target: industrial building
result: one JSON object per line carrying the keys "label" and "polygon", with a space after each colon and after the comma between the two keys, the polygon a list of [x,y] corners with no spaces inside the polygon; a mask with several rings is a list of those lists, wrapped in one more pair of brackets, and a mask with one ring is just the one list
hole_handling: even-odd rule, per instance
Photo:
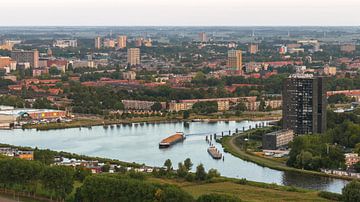
{"label": "industrial building", "polygon": [[67,117],[68,115],[66,111],[50,109],[39,109],[19,108],[15,109],[15,108],[7,106],[0,106],[0,129],[9,129],[14,128],[14,126],[20,125],[24,123],[32,122],[33,121],[38,122],[47,121],[52,122],[56,122],[61,120]]}

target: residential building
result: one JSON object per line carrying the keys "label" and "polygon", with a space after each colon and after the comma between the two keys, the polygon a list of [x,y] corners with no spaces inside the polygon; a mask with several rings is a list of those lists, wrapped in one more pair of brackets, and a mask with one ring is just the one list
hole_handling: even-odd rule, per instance
{"label": "residential building", "polygon": [[175,102],[170,102],[169,105],[169,111],[174,112],[184,111],[192,109],[192,107],[194,103],[185,103],[177,102],[173,101]]}
{"label": "residential building", "polygon": [[16,61],[13,60],[9,57],[4,57],[0,56],[0,68],[9,68],[11,70],[16,70]]}
{"label": "residential building", "polygon": [[136,38],[135,41],[135,46],[137,47],[141,47],[143,42],[143,38]]}
{"label": "residential building", "polygon": [[340,46],[340,48],[341,52],[345,52],[350,53],[355,51],[356,49],[356,48],[355,44],[344,44]]}
{"label": "residential building", "polygon": [[230,50],[228,51],[228,55],[227,64],[228,68],[234,69],[243,73],[242,64],[242,51],[240,50]]}
{"label": "residential building", "polygon": [[295,54],[302,53],[306,50],[303,48],[287,48],[287,52],[291,54],[297,53]]}
{"label": "residential building", "polygon": [[207,36],[205,32],[201,32],[200,34],[199,32],[199,38],[200,42],[207,42],[208,40]]}
{"label": "residential building", "polygon": [[123,35],[124,36],[118,36],[117,43],[117,48],[120,49],[126,48],[127,44],[127,36]]}
{"label": "residential building", "polygon": [[325,66],[323,71],[325,75],[334,76],[336,75],[337,71],[336,67]]}
{"label": "residential building", "polygon": [[138,48],[129,48],[127,52],[127,61],[130,66],[135,66],[140,65],[140,49]]}
{"label": "residential building", "polygon": [[103,45],[105,48],[114,48],[115,46],[115,41],[112,39],[105,39]]}
{"label": "residential building", "polygon": [[360,90],[358,89],[354,90],[348,90],[332,91],[328,91],[327,93],[327,97],[338,94],[342,94],[349,97],[354,98],[356,102],[360,102]]}
{"label": "residential building", "polygon": [[11,58],[17,62],[18,63],[29,63],[31,68],[38,68],[39,66],[39,54],[38,50],[16,50],[11,52]]}
{"label": "residential building", "polygon": [[128,72],[123,72],[122,75],[123,75],[123,79],[128,80],[136,80],[136,72],[132,71],[126,71]]}
{"label": "residential building", "polygon": [[73,47],[77,47],[77,40],[65,40],[61,39],[63,40],[56,40],[53,44],[54,47],[63,48]]}
{"label": "residential building", "polygon": [[0,150],[0,154],[5,156],[18,158],[26,160],[34,160],[34,152],[32,151],[26,151],[20,150],[16,148],[5,147],[1,147]]}
{"label": "residential building", "polygon": [[152,41],[149,37],[149,39],[143,41],[145,47],[152,47]]}
{"label": "residential building", "polygon": [[345,155],[344,153],[345,159],[345,164],[348,168],[349,167],[359,162],[360,160],[360,156],[356,153],[346,153]]}
{"label": "residential building", "polygon": [[95,49],[101,49],[101,37],[99,36],[98,35],[95,39]]}
{"label": "residential building", "polygon": [[263,144],[262,146],[264,150],[276,150],[287,145],[292,141],[293,141],[294,136],[294,132],[292,130],[288,130],[287,129],[283,130],[277,131],[270,133],[264,134],[263,137],[263,141],[262,139]]}
{"label": "residential building", "polygon": [[[133,100],[122,100],[122,102],[124,105],[124,109],[127,110],[144,110],[151,111],[151,107],[157,102],[153,101],[149,101]],[[166,102],[160,102],[162,109],[166,109]]]}
{"label": "residential building", "polygon": [[75,68],[88,67],[92,68],[96,68],[98,66],[93,62],[95,61],[89,60],[76,60],[71,62],[74,69]]}
{"label": "residential building", "polygon": [[283,90],[283,129],[292,129],[295,134],[323,133],[326,129],[326,108],[327,104],[325,84],[325,77],[315,77],[309,74],[302,74],[299,73],[292,75],[284,81]]}
{"label": "residential building", "polygon": [[[242,102],[245,104],[247,110],[250,111],[259,111],[260,107],[260,101],[255,101],[250,99]],[[273,109],[281,109],[282,105],[282,100],[265,100],[265,108],[271,107],[269,108]],[[255,98],[256,100],[256,97]]]}
{"label": "residential building", "polygon": [[282,45],[279,49],[279,54],[286,54],[287,52],[287,47],[283,45],[283,47]]}
{"label": "residential building", "polygon": [[193,99],[185,100],[173,101],[169,103],[169,111],[177,111],[175,112],[186,110],[190,110],[195,103],[200,102],[217,102],[218,106],[218,111],[226,111],[230,109],[230,103],[234,103],[238,101],[239,98],[211,98],[209,99]]}
{"label": "residential building", "polygon": [[12,50],[13,49],[14,43],[10,42],[12,41],[6,40],[1,43],[0,44],[0,50]]}
{"label": "residential building", "polygon": [[258,53],[259,50],[258,45],[259,44],[250,44],[248,47],[248,51],[250,54],[254,54]]}

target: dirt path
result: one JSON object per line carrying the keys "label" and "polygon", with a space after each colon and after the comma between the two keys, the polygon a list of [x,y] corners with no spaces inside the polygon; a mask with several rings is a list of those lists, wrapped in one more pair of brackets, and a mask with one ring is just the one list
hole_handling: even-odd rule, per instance
{"label": "dirt path", "polygon": [[19,202],[16,200],[10,199],[6,197],[2,196],[0,196],[0,201],[3,202]]}

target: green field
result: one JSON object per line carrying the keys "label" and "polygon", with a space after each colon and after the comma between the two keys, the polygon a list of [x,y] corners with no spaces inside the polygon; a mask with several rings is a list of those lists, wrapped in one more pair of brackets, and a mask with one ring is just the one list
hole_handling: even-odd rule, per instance
{"label": "green field", "polygon": [[216,193],[221,194],[232,195],[237,197],[244,201],[275,201],[273,202],[284,201],[331,201],[326,199],[325,199],[318,196],[318,192],[313,191],[309,191],[294,189],[294,191],[285,191],[286,188],[274,185],[274,188],[265,188],[258,186],[238,184],[234,182],[228,181],[209,183],[195,183],[179,181],[167,179],[152,178],[148,179],[153,182],[161,183],[176,184],[184,190],[189,193],[196,198],[204,194]]}

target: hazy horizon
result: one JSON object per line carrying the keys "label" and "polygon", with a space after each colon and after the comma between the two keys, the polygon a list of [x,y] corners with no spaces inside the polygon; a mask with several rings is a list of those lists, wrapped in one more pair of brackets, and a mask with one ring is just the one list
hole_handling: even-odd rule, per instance
{"label": "hazy horizon", "polygon": [[115,0],[103,0],[100,2],[96,0],[7,0],[2,3],[2,11],[0,14],[0,18],[4,19],[0,24],[0,26],[295,26],[358,26],[360,15],[360,2],[356,0],[331,1],[319,0],[314,1],[308,0],[293,0],[290,2],[287,0],[252,0],[251,2],[247,0],[184,0],[180,1],[156,0],[125,0],[121,1]]}

